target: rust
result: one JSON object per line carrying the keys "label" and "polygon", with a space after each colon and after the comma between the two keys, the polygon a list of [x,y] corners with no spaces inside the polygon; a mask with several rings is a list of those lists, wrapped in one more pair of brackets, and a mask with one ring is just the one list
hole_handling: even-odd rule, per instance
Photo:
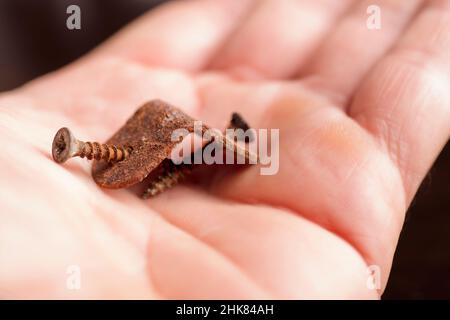
{"label": "rust", "polygon": [[[133,185],[142,181],[166,159],[170,157],[171,151],[179,141],[172,141],[171,137],[174,130],[183,128],[189,132],[193,132],[195,119],[192,118],[179,109],[168,104],[160,100],[154,100],[145,104],[137,110],[134,114],[106,143],[116,145],[127,145],[132,147],[133,151],[128,158],[123,161],[115,163],[107,163],[103,161],[94,161],[92,169],[92,175],[97,184],[106,188],[124,188]],[[205,125],[202,130],[208,129]]]}

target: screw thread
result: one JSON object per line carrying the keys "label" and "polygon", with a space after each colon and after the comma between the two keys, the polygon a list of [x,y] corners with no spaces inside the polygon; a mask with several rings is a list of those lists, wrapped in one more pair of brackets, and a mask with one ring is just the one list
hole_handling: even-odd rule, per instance
{"label": "screw thread", "polygon": [[191,173],[193,166],[189,164],[184,164],[176,165],[172,163],[169,167],[164,169],[163,173],[156,177],[156,179],[152,181],[142,196],[145,199],[153,197],[174,186],[181,180]]}
{"label": "screw thread", "polygon": [[125,147],[105,144],[101,144],[97,142],[81,142],[81,146],[79,156],[83,158],[85,157],[90,160],[94,159],[97,160],[104,160],[108,162],[117,161],[121,161],[127,158],[132,151],[132,147]]}

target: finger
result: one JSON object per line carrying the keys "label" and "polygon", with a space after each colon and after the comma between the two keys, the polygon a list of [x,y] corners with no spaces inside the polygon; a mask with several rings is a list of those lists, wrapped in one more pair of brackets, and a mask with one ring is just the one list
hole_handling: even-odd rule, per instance
{"label": "finger", "polygon": [[[370,264],[374,263],[381,266],[384,274],[388,273],[403,220],[398,213],[405,211],[401,180],[396,169],[385,153],[380,151],[370,135],[338,108],[330,108],[327,99],[317,97],[299,85],[281,86],[275,83],[237,85],[223,83],[207,85],[201,97],[205,107],[201,117],[214,125],[223,127],[230,112],[238,110],[253,128],[267,128],[270,144],[278,142],[270,138],[270,129],[279,129],[279,152],[271,152],[271,162],[263,166],[253,166],[237,172],[229,165],[231,173],[223,168],[214,172],[214,179],[210,189],[216,194],[236,201],[261,203],[278,207],[287,208],[335,233],[353,245]],[[273,167],[273,175],[261,175],[262,167]]]}
{"label": "finger", "polygon": [[[236,269],[245,275],[234,286],[243,286],[250,278],[255,287],[272,297],[289,299],[322,297],[335,298],[373,298],[376,292],[368,290],[366,284],[367,279],[366,266],[357,252],[341,239],[312,223],[282,210],[261,206],[252,206],[227,202],[201,192],[179,186],[148,202],[150,206],[157,209],[165,220],[189,234],[206,248],[213,248],[215,254],[208,259],[186,259],[196,261],[190,265],[197,265],[192,274],[209,278],[211,273],[204,269],[214,256],[225,258]],[[167,282],[182,284],[193,281],[177,271],[167,275]],[[181,241],[175,241],[179,256],[196,254],[194,252],[182,253],[189,242],[179,237]],[[154,244],[154,251],[164,252],[171,242],[169,237],[165,237],[168,243],[161,245]],[[195,288],[212,287],[201,280]],[[227,288],[237,279],[229,279],[223,288]],[[174,258],[172,262],[185,263],[183,259]],[[166,269],[174,269],[167,262]],[[221,264],[213,263],[220,268]]]}
{"label": "finger", "polygon": [[316,89],[326,94],[339,105],[344,106],[360,81],[371,67],[393,44],[412,17],[423,0],[412,0],[408,1],[388,0],[377,1],[376,11],[379,7],[381,30],[369,29],[367,11],[373,1],[359,1],[340,22],[312,60],[310,65],[301,73],[302,77],[310,78],[309,84]]}
{"label": "finger", "polygon": [[152,283],[162,297],[168,299],[257,299],[266,299],[272,297],[269,293],[262,289],[240,268],[232,261],[209,245],[197,238],[177,228],[163,220],[154,219],[149,240],[148,251],[148,272]]}
{"label": "finger", "polygon": [[[131,109],[151,99],[158,98],[166,100],[182,108],[191,114],[199,105],[190,75],[182,71],[195,71],[207,64],[210,57],[232,31],[241,18],[251,6],[254,0],[235,1],[221,0],[214,1],[206,0],[184,0],[172,2],[155,10],[133,23],[85,58],[43,78],[32,82],[23,88],[32,100],[42,101],[41,108],[51,109],[57,112],[64,111],[66,115],[77,120],[86,126],[93,120],[99,132],[105,132],[104,127],[115,128],[127,118]],[[96,120],[96,113],[101,114],[102,120],[100,124]],[[64,99],[57,98],[59,92],[64,92]],[[172,71],[163,68],[173,68]]]}
{"label": "finger", "polygon": [[100,48],[98,54],[117,54],[148,65],[155,65],[194,71],[199,70],[207,64],[210,58],[233,30],[255,0],[232,1],[224,0],[184,0],[171,2],[156,9],[134,22]]}
{"label": "finger", "polygon": [[258,2],[257,6],[231,39],[227,42],[213,62],[212,67],[230,70],[237,76],[245,78],[263,77],[274,78],[283,78],[291,76],[306,60],[320,42],[324,35],[333,24],[337,17],[353,0],[337,1],[329,0],[313,1],[267,0]]}
{"label": "finger", "polygon": [[450,67],[450,1],[432,1],[421,13],[394,50],[379,63],[358,92],[349,112],[355,119],[372,133],[387,151],[399,169],[402,177],[407,201],[411,200],[421,181],[448,139],[450,132],[450,81],[449,77]]}

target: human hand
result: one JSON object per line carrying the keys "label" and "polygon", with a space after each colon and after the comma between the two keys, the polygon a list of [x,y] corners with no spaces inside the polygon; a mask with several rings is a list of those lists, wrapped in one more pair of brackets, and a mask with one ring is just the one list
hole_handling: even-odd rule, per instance
{"label": "human hand", "polygon": [[[366,9],[371,1],[257,1],[199,0],[173,2],[149,13],[83,59],[0,97],[1,186],[0,233],[0,296],[17,298],[378,298],[386,283],[405,212],[426,173],[450,135],[449,59],[450,55],[450,10],[449,1],[379,0],[383,18],[381,31],[366,29]],[[164,99],[209,124],[223,127],[232,111],[241,112],[254,128],[280,128],[280,166],[277,175],[261,177],[258,165],[224,176],[219,169],[208,188],[181,185],[145,202],[131,190],[107,190],[99,188],[90,177],[90,163],[79,158],[61,166],[52,161],[50,151],[52,138],[58,127],[69,126],[82,139],[105,141],[143,102],[156,98]],[[68,290],[66,268],[78,265],[81,271],[81,290]],[[368,265],[377,265],[381,272],[381,291],[368,288]]]}

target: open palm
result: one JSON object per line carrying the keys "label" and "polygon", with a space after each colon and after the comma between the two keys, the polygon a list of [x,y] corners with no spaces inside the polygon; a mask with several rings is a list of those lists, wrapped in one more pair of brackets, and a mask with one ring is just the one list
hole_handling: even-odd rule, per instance
{"label": "open palm", "polygon": [[[366,26],[368,1],[189,0],[170,3],[143,17],[88,56],[65,68],[0,97],[1,189],[0,218],[0,293],[1,297],[50,298],[378,298],[385,286],[404,215],[420,183],[450,134],[450,11],[448,1],[378,1],[382,15],[382,30],[369,30]],[[133,190],[107,190],[99,188],[90,177],[90,162],[77,158],[62,166],[52,162],[50,150],[53,135],[59,127],[68,126],[82,139],[106,141],[143,102],[156,98],[163,99],[213,126],[223,129],[232,111],[238,111],[256,128],[280,128],[280,166],[277,175],[262,176],[257,165],[238,171],[218,169],[206,186],[184,184],[144,202]],[[74,267],[80,271],[81,287],[74,291],[67,282]],[[369,270],[379,270],[381,286],[377,291],[368,285]]]}

